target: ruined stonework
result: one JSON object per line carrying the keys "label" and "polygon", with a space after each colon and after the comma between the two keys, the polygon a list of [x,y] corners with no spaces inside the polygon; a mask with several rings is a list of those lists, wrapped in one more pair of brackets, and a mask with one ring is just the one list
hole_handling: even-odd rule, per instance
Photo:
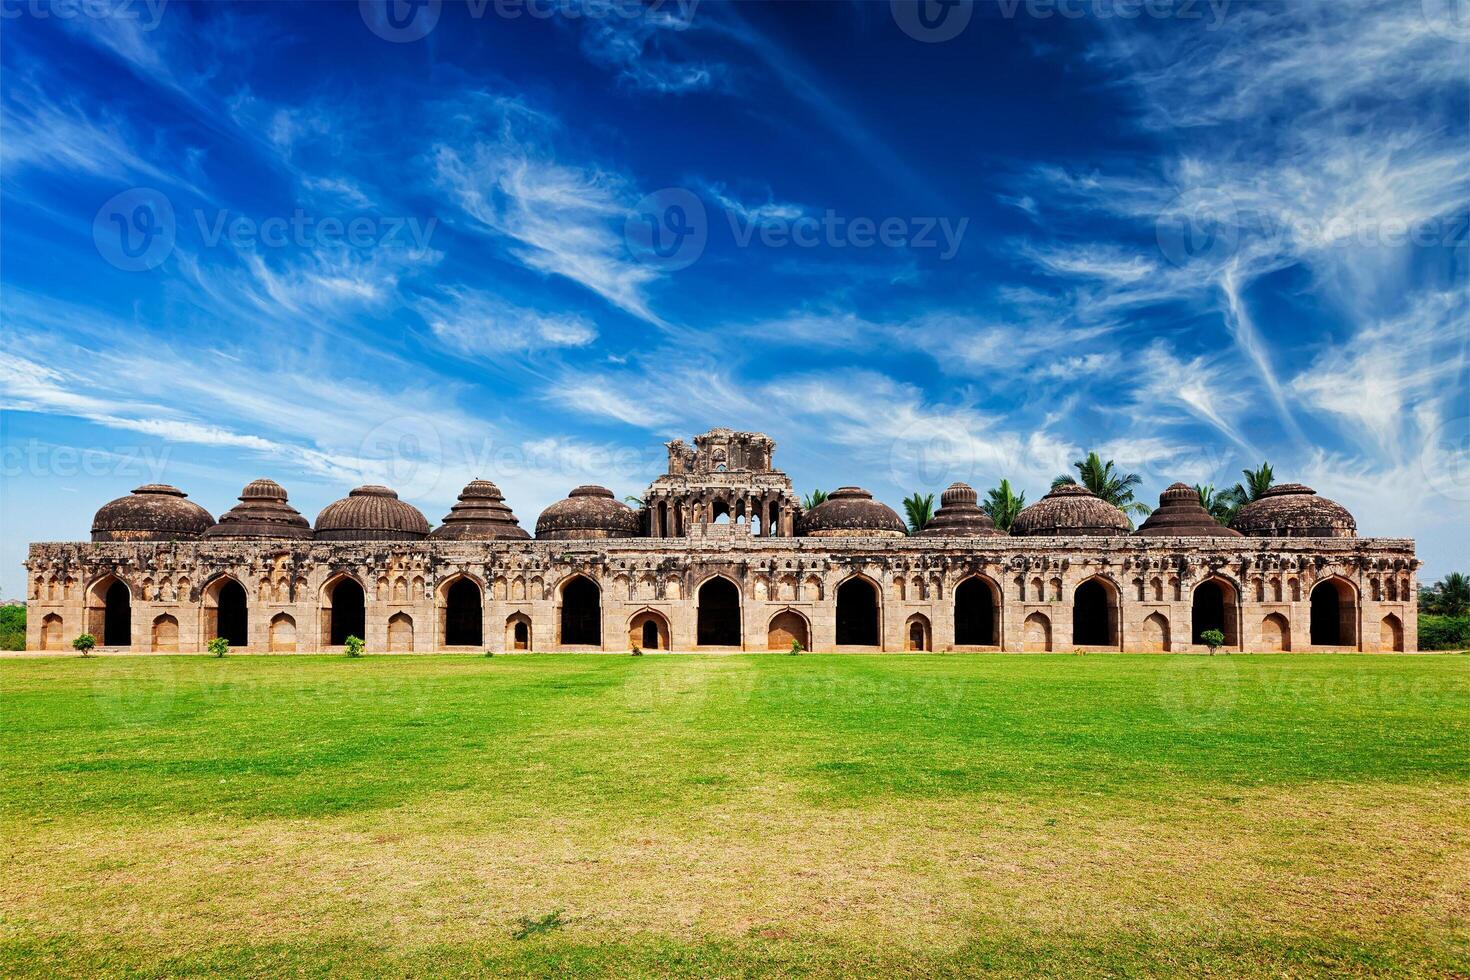
{"label": "ruined stonework", "polygon": [[[954,532],[898,537],[885,505],[851,494],[803,513],[784,475],[770,468],[773,443],[762,435],[717,429],[687,446],[670,443],[670,472],[653,483],[633,526],[614,500],[586,487],[548,510],[545,536],[527,540],[493,485],[481,480],[468,489],[453,536],[428,533],[412,506],[371,487],[322,511],[336,535],[347,525],[373,539],[304,539],[279,487],[246,487],[248,518],[224,523],[275,537],[236,537],[199,529],[196,540],[185,540],[196,505],[150,486],[144,508],[108,505],[94,542],[32,544],[29,555],[28,649],[63,650],[84,630],[111,650],[197,652],[216,634],[247,651],[298,652],[340,649],[347,634],[361,635],[372,652],[675,649],[811,650],[1201,651],[1201,632],[1218,627],[1228,650],[1414,650],[1417,624],[1413,542],[1350,536],[1338,504],[1322,501],[1326,537],[1265,537],[1205,527],[1177,486],[1166,491],[1169,513],[1140,534],[1072,491],[1034,503],[1022,536],[1002,534],[967,511],[974,492],[959,484],[945,495],[962,518],[939,523]],[[1295,523],[1311,526],[1312,515],[1292,514]],[[1293,500],[1321,500],[1293,489]]]}

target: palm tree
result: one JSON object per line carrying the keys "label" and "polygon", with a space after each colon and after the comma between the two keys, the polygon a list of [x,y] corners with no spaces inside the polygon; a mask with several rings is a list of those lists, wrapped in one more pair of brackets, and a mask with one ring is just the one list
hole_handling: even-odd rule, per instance
{"label": "palm tree", "polygon": [[828,497],[828,492],[819,489],[815,489],[803,498],[803,505],[805,510],[810,510],[825,501]]}
{"label": "palm tree", "polygon": [[1470,610],[1470,577],[1454,571],[1426,591],[1425,597],[1428,601],[1428,607],[1425,611],[1435,614],[1449,616],[1461,616]]}
{"label": "palm tree", "polygon": [[1007,479],[1002,479],[998,487],[987,490],[987,498],[980,508],[990,517],[997,528],[1008,533],[1016,517],[1025,506],[1025,492],[1018,494],[1014,493]]}
{"label": "palm tree", "polygon": [[[1081,479],[1081,484],[1101,499],[1123,511],[1127,515],[1131,514],[1148,515],[1152,509],[1148,505],[1134,500],[1134,488],[1141,483],[1141,477],[1134,473],[1115,472],[1113,460],[1103,462],[1095,451],[1089,453],[1085,459],[1074,461],[1073,465]],[[1052,481],[1052,489],[1065,485],[1074,485],[1079,482],[1069,475],[1060,475]]]}
{"label": "palm tree", "polygon": [[903,503],[910,535],[916,535],[934,518],[934,494],[922,495],[917,492],[904,499]]}
{"label": "palm tree", "polygon": [[1233,507],[1232,516],[1244,504],[1260,499],[1274,483],[1274,474],[1272,466],[1265,460],[1257,470],[1246,469],[1241,472],[1245,479],[1245,483],[1237,483],[1230,489],[1222,492],[1221,496],[1227,498],[1229,505]]}
{"label": "palm tree", "polygon": [[1234,501],[1233,492],[1229,490],[1216,492],[1213,486],[1196,484],[1194,488],[1198,494],[1201,505],[1218,523],[1228,526],[1239,506]]}

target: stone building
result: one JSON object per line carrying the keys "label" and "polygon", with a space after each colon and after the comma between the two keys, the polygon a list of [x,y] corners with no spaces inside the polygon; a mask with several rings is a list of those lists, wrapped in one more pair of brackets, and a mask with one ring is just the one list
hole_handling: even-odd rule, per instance
{"label": "stone building", "polygon": [[348,635],[361,636],[370,651],[661,650],[812,650],[1201,651],[1206,630],[1219,629],[1229,650],[1414,650],[1417,625],[1414,548],[1411,540],[1358,538],[1351,514],[1302,485],[1283,485],[1242,508],[1229,529],[1211,519],[1189,486],[1174,484],[1137,531],[1120,511],[1079,487],[1059,487],[1022,511],[1009,534],[997,530],[967,485],[945,489],[936,517],[913,537],[895,512],[858,487],[844,487],[807,512],[772,460],[776,444],[764,435],[716,428],[687,444],[669,442],[669,465],[634,510],[600,487],[582,486],[541,514],[530,538],[492,482],[473,480],[437,529],[388,487],[360,486],[308,524],[276,482],[256,479],[218,521],[173,486],[147,485],[97,511],[90,542],[33,543],[28,556],[28,649],[63,650],[83,630],[114,651],[201,651],[215,635],[246,651],[340,650]]}

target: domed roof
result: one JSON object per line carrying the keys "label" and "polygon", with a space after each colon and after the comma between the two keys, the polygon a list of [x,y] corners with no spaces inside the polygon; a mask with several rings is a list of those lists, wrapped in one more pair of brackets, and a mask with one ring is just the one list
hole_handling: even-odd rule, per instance
{"label": "domed roof", "polygon": [[815,537],[885,537],[894,538],[907,536],[906,525],[891,508],[873,499],[872,493],[857,487],[842,487],[831,493],[827,499],[801,516],[797,530],[799,535]]}
{"label": "domed roof", "polygon": [[955,482],[941,494],[941,506],[927,525],[919,532],[920,536],[977,537],[989,537],[1006,536],[1004,532],[997,529],[989,515],[977,505],[978,496],[973,488],[963,483]]}
{"label": "domed roof", "polygon": [[1079,485],[1064,484],[1054,488],[1038,501],[1022,510],[1016,517],[1010,532],[1015,536],[1102,536],[1125,535],[1131,531],[1130,523],[1122,511],[1100,499],[1089,490]]}
{"label": "domed roof", "polygon": [[93,542],[124,541],[170,541],[195,540],[214,523],[213,517],[203,507],[184,498],[188,495],[173,486],[161,484],[148,484],[137,488],[128,495],[104,504],[95,514],[91,529]]}
{"label": "domed roof", "polygon": [[1356,537],[1356,522],[1352,515],[1340,504],[1317,495],[1315,490],[1302,484],[1282,484],[1268,489],[1256,500],[1242,506],[1231,523],[1231,527],[1248,536],[1271,537]]}
{"label": "domed roof", "polygon": [[396,492],[384,486],[368,485],[351,490],[348,497],[327,505],[318,515],[315,525],[317,540],[420,540],[428,535],[430,528],[425,516],[414,506],[398,499]]}
{"label": "domed roof", "polygon": [[1134,534],[1141,536],[1218,537],[1241,537],[1240,533],[1217,522],[1204,507],[1200,500],[1198,491],[1184,483],[1174,483],[1161,493],[1159,507],[1151,513]]}
{"label": "domed roof", "polygon": [[572,490],[567,499],[554,503],[541,513],[536,524],[536,539],[620,538],[637,536],[640,529],[638,516],[630,507],[615,498],[608,488],[592,485],[583,485]]}
{"label": "domed roof", "polygon": [[303,516],[287,502],[287,493],[281,485],[270,479],[258,479],[246,485],[238,498],[240,503],[219,517],[219,521],[203,533],[204,538],[254,538],[309,539],[313,536],[311,526]]}
{"label": "domed roof", "polygon": [[460,540],[525,539],[531,537],[519,524],[511,509],[505,504],[503,495],[494,483],[486,480],[476,479],[467,484],[441,525],[430,534],[430,538],[444,540]]}

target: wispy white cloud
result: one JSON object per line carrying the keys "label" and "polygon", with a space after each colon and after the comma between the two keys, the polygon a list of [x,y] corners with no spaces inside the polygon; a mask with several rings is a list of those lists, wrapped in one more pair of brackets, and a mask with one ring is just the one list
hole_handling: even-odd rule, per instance
{"label": "wispy white cloud", "polygon": [[478,357],[492,357],[507,353],[524,353],[547,349],[587,347],[597,339],[598,331],[590,320],[577,314],[547,313],[511,304],[487,292],[461,287],[448,287],[437,297],[421,301],[418,308],[436,337],[448,346],[462,353]]}

